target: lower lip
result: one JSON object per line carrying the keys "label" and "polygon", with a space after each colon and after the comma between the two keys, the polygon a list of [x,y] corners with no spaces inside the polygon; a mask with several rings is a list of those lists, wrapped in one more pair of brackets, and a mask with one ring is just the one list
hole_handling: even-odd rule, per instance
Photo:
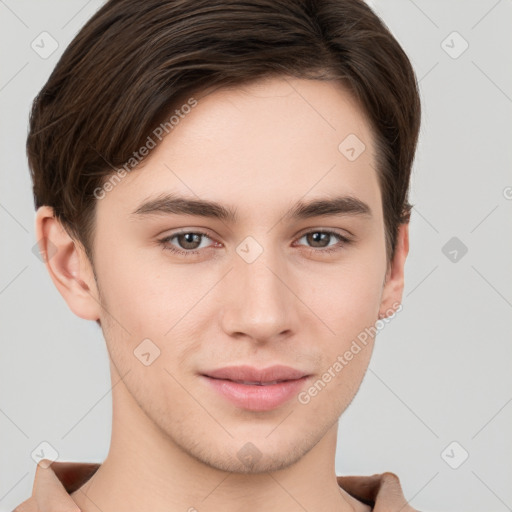
{"label": "lower lip", "polygon": [[205,376],[201,377],[207,380],[212,387],[239,408],[255,411],[268,411],[277,408],[299,393],[308,378],[307,376],[300,379],[285,381],[267,386],[241,384],[229,380],[217,379]]}

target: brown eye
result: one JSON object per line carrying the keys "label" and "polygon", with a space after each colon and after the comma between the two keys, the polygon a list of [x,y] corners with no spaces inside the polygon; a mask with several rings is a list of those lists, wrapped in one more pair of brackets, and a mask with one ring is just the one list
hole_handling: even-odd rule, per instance
{"label": "brown eye", "polygon": [[312,232],[305,235],[308,242],[314,247],[323,248],[329,245],[328,243],[332,236],[331,234],[323,232]]}
{"label": "brown eye", "polygon": [[200,244],[202,235],[195,233],[186,233],[182,234],[176,235],[172,238],[176,238],[181,248],[190,250],[197,249]]}
{"label": "brown eye", "polygon": [[[300,239],[306,239],[309,249],[318,249],[318,252],[331,252],[339,250],[346,244],[350,243],[350,240],[346,237],[334,231],[320,230],[315,230],[304,234]],[[337,239],[338,243],[331,244],[329,243],[333,238]]]}
{"label": "brown eye", "polygon": [[[203,248],[208,248],[208,245],[200,246],[204,240],[212,240],[206,233],[193,231],[183,231],[183,232],[172,234],[158,241],[164,250],[168,250],[177,254],[187,256],[191,256],[199,254]],[[170,243],[175,239],[176,239],[176,243]]]}

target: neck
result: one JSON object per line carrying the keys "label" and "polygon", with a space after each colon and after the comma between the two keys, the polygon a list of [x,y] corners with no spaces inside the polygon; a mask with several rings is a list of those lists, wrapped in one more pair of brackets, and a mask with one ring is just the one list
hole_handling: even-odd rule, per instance
{"label": "neck", "polygon": [[90,480],[70,496],[83,512],[113,512],[119,510],[134,512],[146,509],[155,512],[171,512],[178,511],[197,512],[222,510],[223,512],[290,511],[319,510],[337,512],[361,512],[371,510],[338,486],[334,465],[338,423],[334,424],[320,441],[298,461],[279,470],[254,473],[230,472],[208,463],[208,453],[201,459],[194,457],[182,446],[164,432],[149,418],[126,388],[115,369],[111,367],[113,402],[112,437],[109,452],[104,462]]}

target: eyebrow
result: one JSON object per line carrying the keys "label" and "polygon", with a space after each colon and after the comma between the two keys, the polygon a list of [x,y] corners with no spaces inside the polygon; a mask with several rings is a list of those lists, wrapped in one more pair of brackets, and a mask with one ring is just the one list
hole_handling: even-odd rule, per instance
{"label": "eyebrow", "polygon": [[[139,216],[156,215],[167,215],[172,214],[197,216],[217,219],[233,223],[238,222],[237,210],[213,201],[182,197],[175,194],[162,194],[157,197],[147,199],[134,210],[131,215]],[[371,217],[372,213],[368,204],[352,196],[337,196],[312,200],[307,202],[299,201],[285,214],[284,218],[288,220],[292,219],[301,220],[315,217],[357,215]]]}

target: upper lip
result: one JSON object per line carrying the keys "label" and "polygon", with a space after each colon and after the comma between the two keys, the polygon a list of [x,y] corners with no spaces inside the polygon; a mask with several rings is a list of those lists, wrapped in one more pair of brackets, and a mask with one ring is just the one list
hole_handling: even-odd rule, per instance
{"label": "upper lip", "polygon": [[236,381],[263,382],[268,382],[299,379],[308,375],[304,371],[283,365],[276,365],[261,369],[256,368],[248,365],[242,365],[240,366],[232,366],[220,368],[205,372],[202,374],[212,378]]}

